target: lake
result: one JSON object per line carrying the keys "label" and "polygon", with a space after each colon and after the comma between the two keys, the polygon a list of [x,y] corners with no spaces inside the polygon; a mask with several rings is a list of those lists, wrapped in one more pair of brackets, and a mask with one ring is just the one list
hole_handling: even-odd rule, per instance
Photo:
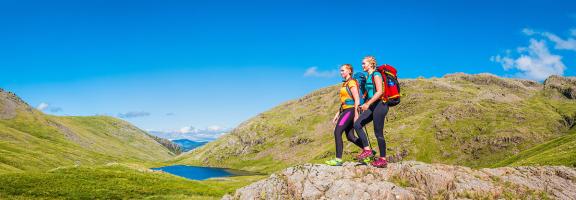
{"label": "lake", "polygon": [[201,167],[197,166],[177,165],[172,166],[168,166],[156,168],[151,168],[154,170],[160,170],[171,174],[189,179],[196,180],[204,180],[210,178],[237,176],[254,175],[258,175],[259,173],[237,170],[223,168]]}

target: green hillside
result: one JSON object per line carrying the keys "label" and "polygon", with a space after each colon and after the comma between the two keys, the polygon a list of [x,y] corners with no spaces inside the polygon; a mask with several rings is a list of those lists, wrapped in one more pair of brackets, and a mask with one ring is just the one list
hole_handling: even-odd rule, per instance
{"label": "green hillside", "polygon": [[265,177],[263,176],[245,176],[213,180],[195,181],[148,169],[151,165],[157,168],[180,152],[180,148],[170,141],[153,136],[124,121],[109,116],[77,117],[65,117],[46,115],[32,108],[14,94],[0,89],[0,199],[218,199],[228,193],[232,193],[238,188]]}
{"label": "green hillside", "polygon": [[576,129],[572,129],[569,134],[551,140],[523,151],[518,154],[497,163],[492,167],[507,166],[515,166],[538,165],[564,165],[576,167]]}
{"label": "green hillside", "polygon": [[[287,102],[246,121],[229,134],[200,148],[177,156],[179,149],[171,142],[154,137],[122,120],[105,116],[81,117],[66,117],[46,115],[32,108],[14,94],[0,90],[0,199],[60,198],[197,199],[214,199],[264,177],[260,176],[237,177],[221,180],[191,181],[168,174],[151,171],[147,167],[174,164],[182,164],[224,167],[263,172],[272,172],[297,164],[312,162],[318,163],[334,156],[333,126],[330,121],[338,107],[337,96],[337,85],[315,91],[299,99]],[[576,78],[552,76],[543,83],[524,80],[502,78],[487,74],[474,75],[454,74],[440,78],[401,80],[404,96],[400,105],[391,109],[387,119],[385,130],[391,159],[417,160],[426,162],[454,164],[475,167],[490,167],[515,165],[559,165],[576,166]],[[344,158],[349,161],[359,150],[346,141]],[[371,143],[376,144],[372,127],[368,127]]]}
{"label": "green hillside", "polygon": [[72,167],[60,168],[44,172],[10,173],[0,174],[0,199],[220,199],[225,193],[232,193],[239,188],[264,177],[262,176],[249,176],[228,178],[223,180],[194,181],[164,173],[154,172],[142,166],[112,163],[105,165]]}
{"label": "green hillside", "polygon": [[112,117],[103,116],[85,117],[63,117],[46,115],[32,108],[12,93],[0,90],[0,173],[9,172],[36,171],[43,171],[63,166],[104,164],[110,162],[154,162],[163,161],[173,158],[175,154],[158,142],[148,134],[126,122]]}
{"label": "green hillside", "polygon": [[[574,78],[552,76],[544,84],[532,81],[497,77],[489,74],[470,75],[464,74],[452,74],[441,78],[401,80],[404,96],[400,105],[390,110],[385,127],[389,155],[394,159],[400,158],[435,163],[455,164],[476,167],[486,167],[494,165],[510,157],[523,155],[527,151],[540,145],[551,143],[554,147],[569,151],[573,150],[571,144],[553,141],[570,139],[569,129],[573,127],[576,114],[576,102],[574,98],[576,91],[576,82]],[[337,86],[332,86],[314,92],[299,99],[287,102],[261,114],[243,123],[229,134],[196,150],[181,155],[170,162],[175,163],[227,167],[249,170],[270,172],[296,164],[307,162],[320,162],[334,156],[333,125],[329,122],[338,108],[337,95]],[[356,154],[358,149],[348,142],[345,146],[345,159],[349,159]],[[573,161],[562,159],[553,164],[571,165]],[[368,127],[371,143],[376,144],[372,127]],[[543,161],[536,159],[531,164]],[[565,144],[568,148],[562,148],[561,144]]]}

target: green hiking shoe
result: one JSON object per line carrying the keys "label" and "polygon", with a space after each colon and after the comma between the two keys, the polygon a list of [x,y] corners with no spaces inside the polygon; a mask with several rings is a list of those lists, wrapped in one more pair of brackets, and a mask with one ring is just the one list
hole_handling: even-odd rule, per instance
{"label": "green hiking shoe", "polygon": [[338,158],[334,158],[334,159],[329,160],[325,162],[327,165],[334,166],[341,166],[342,164],[342,159]]}

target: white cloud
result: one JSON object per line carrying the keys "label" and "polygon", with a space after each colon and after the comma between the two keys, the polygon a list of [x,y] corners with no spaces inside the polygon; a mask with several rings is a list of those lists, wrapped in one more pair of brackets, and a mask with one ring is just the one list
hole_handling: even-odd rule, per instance
{"label": "white cloud", "polygon": [[42,102],[35,108],[41,111],[43,111],[49,107],[49,104],[45,103],[46,102]]}
{"label": "white cloud", "polygon": [[556,35],[551,33],[546,32],[542,34],[548,38],[548,39],[552,41],[556,44],[555,47],[556,49],[565,50],[569,50],[576,51],[576,39],[572,38],[563,39],[560,37]]}
{"label": "white cloud", "polygon": [[525,28],[522,30],[523,33],[529,36],[536,34],[536,33],[533,29]]}
{"label": "white cloud", "polygon": [[493,62],[500,63],[505,70],[517,70],[518,72],[513,76],[541,81],[552,75],[563,75],[567,67],[565,65],[562,61],[562,56],[555,54],[548,49],[547,41],[554,44],[554,50],[563,50],[576,51],[576,29],[571,29],[569,37],[563,38],[550,32],[537,31],[533,29],[525,28],[521,32],[530,37],[530,45],[527,47],[518,47],[513,53],[511,50],[507,50],[504,56],[500,55],[493,56],[489,59]]}
{"label": "white cloud", "polygon": [[62,111],[63,109],[59,107],[55,107],[50,105],[50,104],[43,102],[42,102],[35,108],[43,112],[47,111],[52,113],[56,113]]}
{"label": "white cloud", "polygon": [[530,39],[530,45],[527,47],[521,47],[517,49],[517,53],[520,54],[519,57],[515,58],[508,54],[504,56],[499,55],[491,57],[491,61],[496,62],[501,64],[505,70],[509,70],[514,69],[520,71],[515,75],[518,77],[536,80],[540,81],[545,79],[551,75],[563,75],[564,71],[566,67],[562,61],[562,56],[551,54],[547,46],[545,41],[542,40]]}
{"label": "white cloud", "polygon": [[214,131],[219,131],[224,129],[224,128],[217,125],[213,125],[206,128],[209,130]]}
{"label": "white cloud", "polygon": [[522,32],[528,36],[539,35],[544,37],[551,41],[555,44],[555,49],[562,50],[567,50],[576,51],[576,29],[573,29],[569,32],[571,32],[570,36],[566,38],[565,39],[553,33],[547,32],[541,32],[535,31],[531,29],[525,28]]}
{"label": "white cloud", "polygon": [[180,128],[178,132],[181,133],[193,133],[198,131],[197,129],[191,126],[188,126]]}
{"label": "white cloud", "polygon": [[321,77],[326,78],[335,77],[338,73],[339,72],[335,70],[329,71],[318,71],[318,67],[314,66],[307,69],[304,74],[305,77]]}

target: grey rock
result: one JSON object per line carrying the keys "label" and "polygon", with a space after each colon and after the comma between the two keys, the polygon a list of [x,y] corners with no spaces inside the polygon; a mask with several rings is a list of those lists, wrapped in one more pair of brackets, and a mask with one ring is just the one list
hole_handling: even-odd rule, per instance
{"label": "grey rock", "polygon": [[227,195],[222,199],[366,199],[405,200],[428,199],[506,199],[510,198],[527,199],[538,199],[546,197],[557,199],[576,199],[576,169],[562,166],[505,167],[492,169],[481,169],[477,170],[466,167],[440,164],[429,164],[413,161],[407,161],[398,163],[391,163],[388,167],[382,169],[350,162],[345,163],[339,167],[315,164],[305,164],[288,168],[267,178],[237,190],[234,195]]}
{"label": "grey rock", "polygon": [[562,94],[565,98],[572,99],[576,99],[576,77],[566,77],[554,75],[552,75],[544,81],[544,88],[547,90],[553,90],[557,91]]}

